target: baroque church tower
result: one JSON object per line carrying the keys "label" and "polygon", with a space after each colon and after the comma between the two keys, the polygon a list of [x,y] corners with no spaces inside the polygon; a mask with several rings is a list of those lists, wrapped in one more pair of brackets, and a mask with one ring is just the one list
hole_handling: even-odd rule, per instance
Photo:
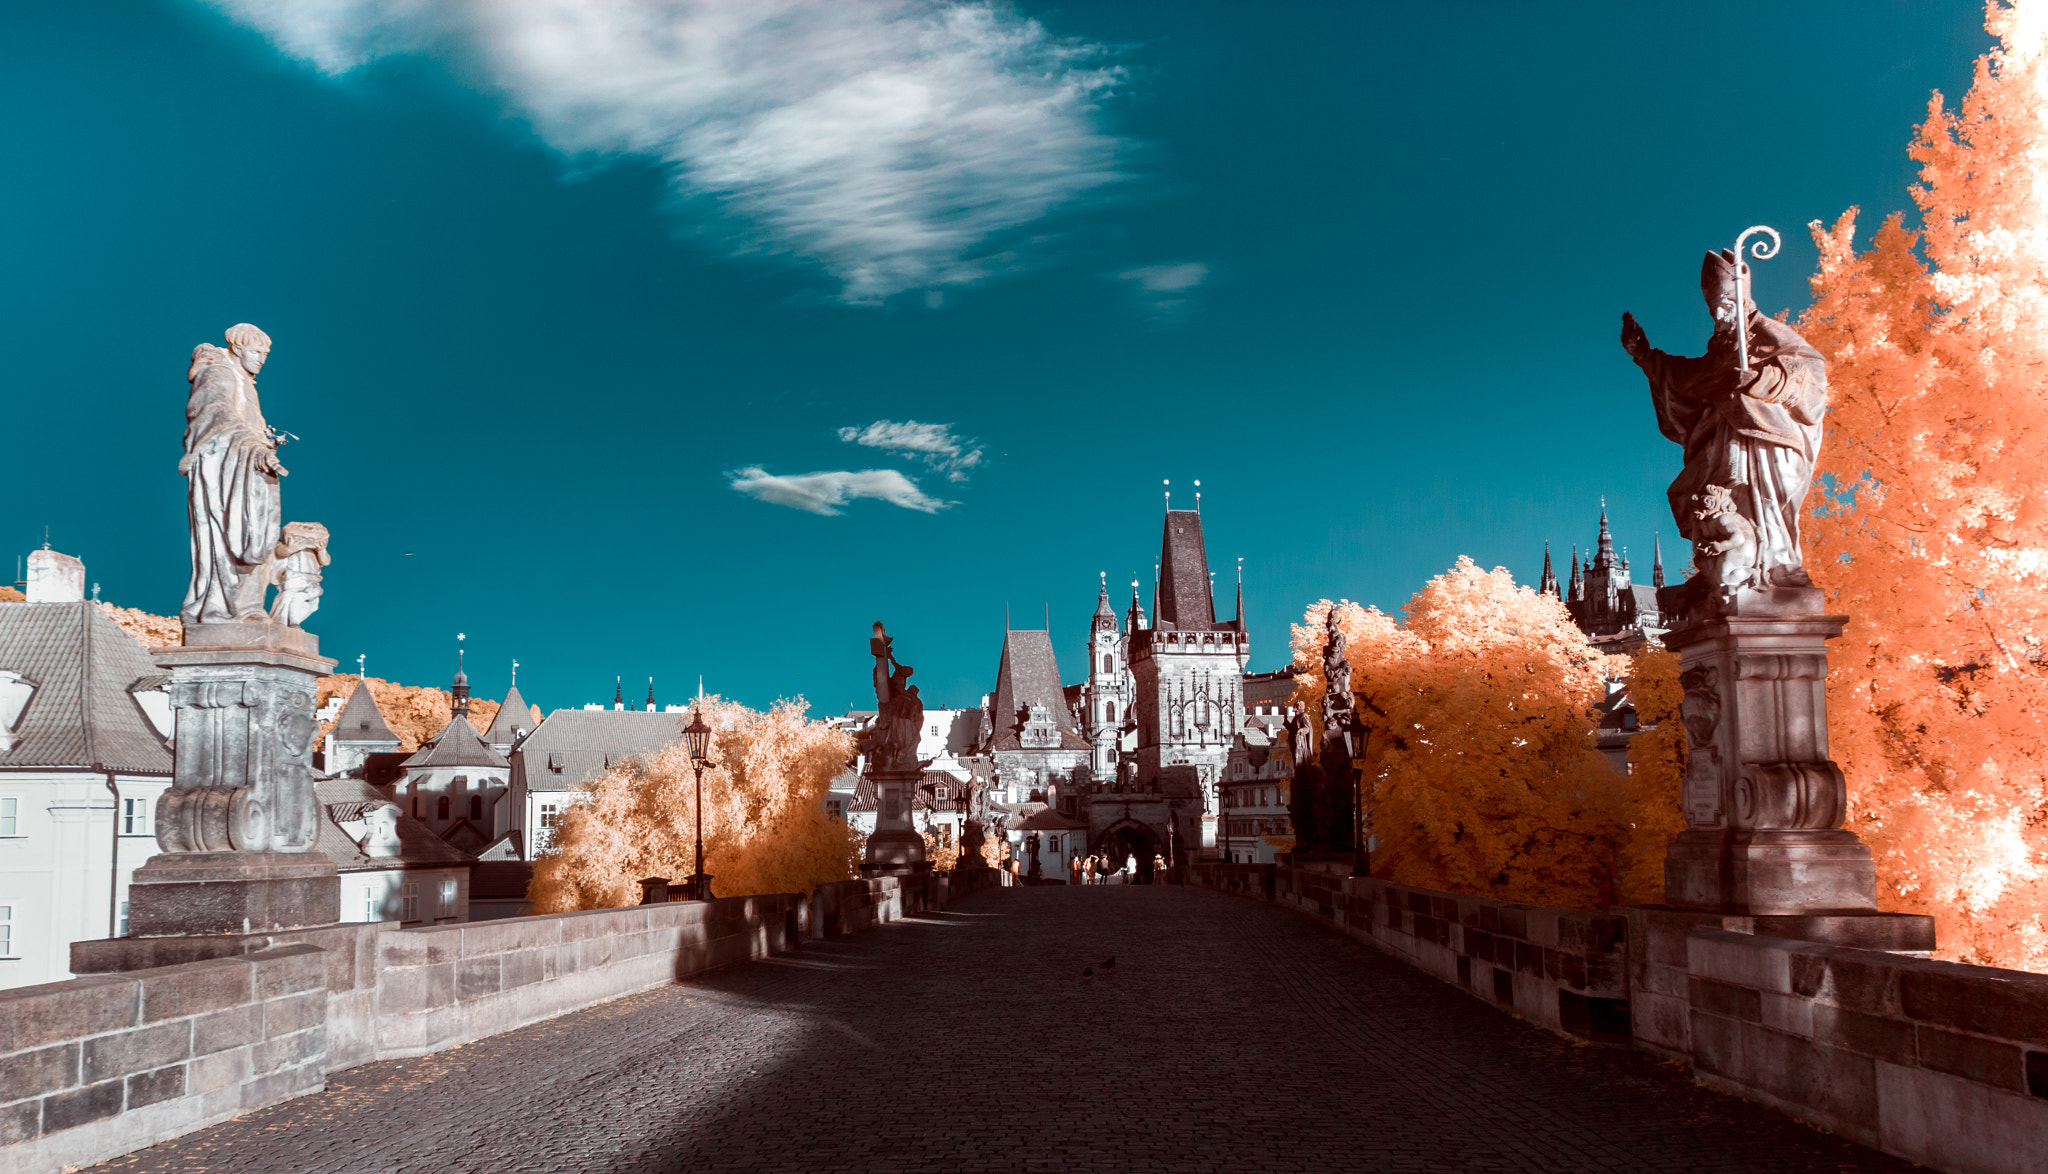
{"label": "baroque church tower", "polygon": [[[1119,760],[1123,727],[1131,721],[1130,709],[1132,686],[1128,662],[1128,641],[1120,629],[1107,595],[1105,573],[1090,631],[1090,660],[1083,725],[1085,735],[1091,746],[1091,774],[1097,780],[1115,780]],[[1138,609],[1134,579],[1132,609],[1134,628],[1142,614]]]}

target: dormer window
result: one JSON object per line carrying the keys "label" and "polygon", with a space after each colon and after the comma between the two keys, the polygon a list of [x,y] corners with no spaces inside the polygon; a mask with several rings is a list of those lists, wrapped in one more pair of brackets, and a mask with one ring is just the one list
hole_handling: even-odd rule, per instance
{"label": "dormer window", "polygon": [[11,751],[18,740],[21,717],[38,686],[20,674],[0,669],[0,754]]}

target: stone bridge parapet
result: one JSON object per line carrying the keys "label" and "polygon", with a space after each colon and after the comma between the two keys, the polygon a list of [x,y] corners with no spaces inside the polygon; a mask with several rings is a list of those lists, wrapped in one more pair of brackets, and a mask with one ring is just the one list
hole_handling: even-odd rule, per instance
{"label": "stone bridge parapet", "polygon": [[2048,1168],[2048,976],[1795,939],[1799,919],[1679,913],[1657,907],[1619,907],[1611,913],[1548,908],[1270,865],[1198,864],[1184,870],[1191,884],[1289,905],[1525,1019],[1589,1043],[1630,1046],[1687,1063],[1702,1082],[1931,1168],[1961,1174],[2035,1174]]}
{"label": "stone bridge parapet", "polygon": [[795,951],[806,937],[858,933],[1002,881],[996,869],[839,881],[803,895],[780,894],[685,901],[437,926],[355,923],[273,933],[112,939],[73,944],[73,980],[0,991],[0,1174],[45,1174],[101,1161],[282,1100],[323,1089],[326,1074],[377,1060],[428,1054],[728,965]]}

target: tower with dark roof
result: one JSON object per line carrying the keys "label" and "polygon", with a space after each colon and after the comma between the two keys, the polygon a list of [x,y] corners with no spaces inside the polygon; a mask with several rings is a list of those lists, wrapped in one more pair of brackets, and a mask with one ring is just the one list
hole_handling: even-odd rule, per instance
{"label": "tower with dark roof", "polygon": [[1539,593],[1561,598],[1559,584],[1554,572],[1549,545],[1546,540],[1544,547],[1543,567],[1539,587]]}
{"label": "tower with dark roof", "polygon": [[1157,608],[1151,629],[1128,634],[1136,731],[1135,757],[1138,786],[1169,787],[1191,776],[1202,800],[1200,841],[1176,840],[1176,851],[1213,846],[1217,786],[1243,717],[1243,666],[1250,650],[1242,613],[1226,623],[1214,615],[1201,515],[1194,511],[1168,510],[1163,521]]}

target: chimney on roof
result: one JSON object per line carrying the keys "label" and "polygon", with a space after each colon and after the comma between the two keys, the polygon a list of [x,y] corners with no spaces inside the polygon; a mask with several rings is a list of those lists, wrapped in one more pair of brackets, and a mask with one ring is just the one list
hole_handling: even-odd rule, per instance
{"label": "chimney on roof", "polygon": [[28,554],[25,587],[26,602],[37,603],[81,602],[85,597],[85,571],[82,560],[51,550],[46,546]]}

